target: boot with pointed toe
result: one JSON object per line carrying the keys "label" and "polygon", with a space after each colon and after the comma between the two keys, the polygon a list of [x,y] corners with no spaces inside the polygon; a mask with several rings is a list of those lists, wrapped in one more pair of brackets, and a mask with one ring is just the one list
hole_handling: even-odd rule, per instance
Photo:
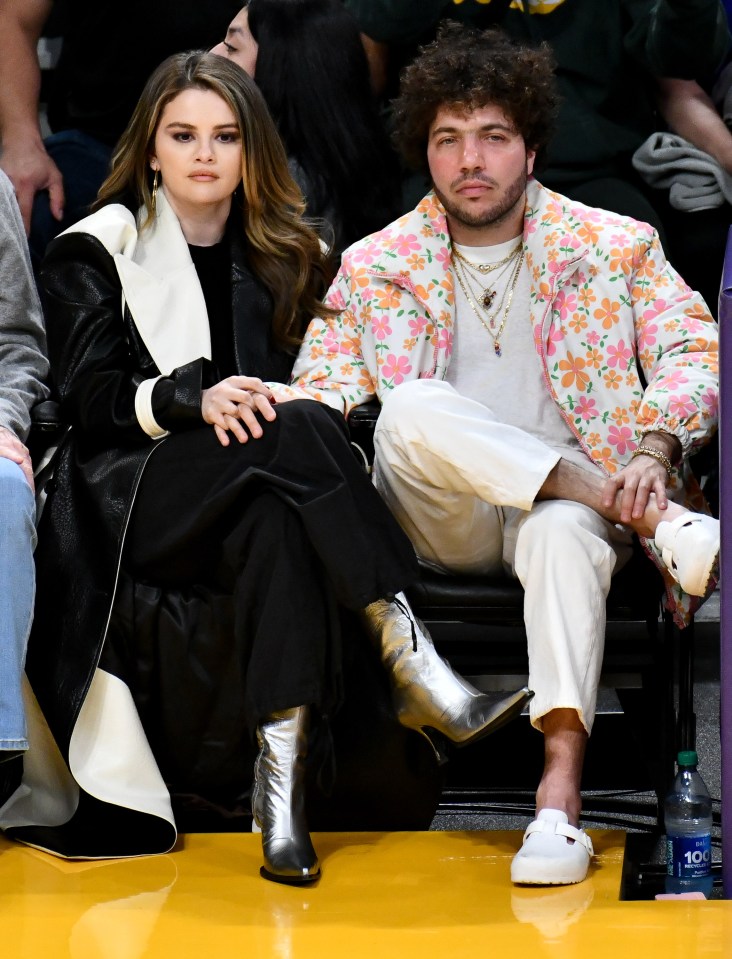
{"label": "boot with pointed toe", "polygon": [[264,864],[259,871],[263,877],[275,882],[296,885],[311,883],[320,878],[320,866],[308,832],[304,810],[304,777],[307,749],[308,711],[306,707],[298,707],[273,714],[257,729],[259,752],[255,765],[252,810],[254,819],[262,834]]}
{"label": "boot with pointed toe", "polygon": [[439,656],[425,627],[413,614],[403,594],[399,594],[392,600],[378,600],[362,610],[362,617],[389,676],[394,704],[400,721],[404,726],[422,731],[426,728],[435,729],[460,746],[465,746],[496,730],[519,714],[533,696],[533,692],[524,687],[508,696],[497,700],[479,691],[452,670],[448,663]]}

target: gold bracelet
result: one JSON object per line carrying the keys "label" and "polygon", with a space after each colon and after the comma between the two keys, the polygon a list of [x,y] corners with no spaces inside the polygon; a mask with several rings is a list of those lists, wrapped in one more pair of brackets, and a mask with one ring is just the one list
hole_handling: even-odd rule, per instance
{"label": "gold bracelet", "polygon": [[666,470],[669,476],[673,473],[673,466],[668,456],[662,452],[653,448],[642,445],[639,445],[631,456],[631,460],[640,455],[647,455],[652,457],[661,463]]}

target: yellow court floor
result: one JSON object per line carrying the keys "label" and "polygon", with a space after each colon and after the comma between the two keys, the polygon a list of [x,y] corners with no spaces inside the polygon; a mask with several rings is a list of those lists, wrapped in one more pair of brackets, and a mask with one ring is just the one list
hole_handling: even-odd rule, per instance
{"label": "yellow court floor", "polygon": [[261,838],[251,834],[198,834],[184,836],[172,854],[135,860],[70,863],[0,839],[0,950],[7,959],[166,959],[170,957],[205,959],[362,959],[456,959],[478,957],[589,959],[695,959],[732,955],[732,901],[678,901],[618,902],[625,833],[618,831],[592,831],[597,856],[588,880],[576,886],[549,889],[513,888],[509,881],[509,863],[522,838],[520,832],[328,833],[313,836],[325,872],[317,886],[297,889],[264,881],[259,876]]}

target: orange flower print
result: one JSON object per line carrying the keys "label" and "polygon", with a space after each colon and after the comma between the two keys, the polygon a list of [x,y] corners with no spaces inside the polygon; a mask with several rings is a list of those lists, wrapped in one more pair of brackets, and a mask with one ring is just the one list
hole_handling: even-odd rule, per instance
{"label": "orange flower print", "polygon": [[569,329],[577,334],[587,327],[588,323],[584,315],[579,313],[574,313],[568,322]]}
{"label": "orange flower print", "polygon": [[416,344],[416,338],[412,337],[404,340],[403,343],[403,349],[407,352],[411,352],[415,348]]}
{"label": "orange flower print", "polygon": [[599,232],[594,226],[588,223],[584,223],[577,231],[578,237],[585,243],[592,245],[597,244],[599,239]]}
{"label": "orange flower print", "polygon": [[629,423],[630,419],[627,408],[617,407],[611,415],[612,418],[616,424],[621,425]]}
{"label": "orange flower print", "polygon": [[608,298],[603,298],[600,307],[594,311],[594,315],[595,319],[601,320],[603,328],[607,330],[611,329],[613,325],[619,321],[620,302],[616,301],[612,301]]}
{"label": "orange flower print", "polygon": [[340,371],[341,376],[347,379],[353,375],[354,371],[354,366],[349,363],[341,366]]}
{"label": "orange flower print", "polygon": [[566,388],[570,387],[576,382],[577,388],[584,393],[589,382],[590,378],[588,374],[583,372],[586,366],[585,360],[579,357],[575,357],[571,352],[568,352],[566,360],[559,361],[559,369],[565,373],[561,379],[561,385]]}
{"label": "orange flower print", "polygon": [[609,267],[610,271],[614,273],[620,270],[627,275],[630,273],[633,255],[633,251],[631,247],[625,247],[621,249],[617,248],[611,249]]}
{"label": "orange flower print", "polygon": [[580,305],[586,308],[590,307],[592,303],[596,302],[597,297],[595,295],[593,291],[590,287],[585,287],[578,291],[578,298]]}
{"label": "orange flower print", "polygon": [[589,349],[586,355],[586,361],[588,366],[595,369],[599,369],[603,362],[603,355],[598,349]]}
{"label": "orange flower print", "polygon": [[597,446],[602,442],[601,437],[599,433],[595,432],[590,432],[587,437],[587,442],[588,446],[593,447]]}
{"label": "orange flower print", "polygon": [[593,449],[591,452],[591,456],[593,460],[606,469],[607,473],[614,473],[617,469],[616,465],[613,460],[613,453],[609,446],[601,449]]}
{"label": "orange flower print", "polygon": [[376,393],[376,385],[374,380],[367,368],[364,367],[360,372],[357,386],[365,388],[368,393]]}
{"label": "orange flower print", "polygon": [[608,388],[618,390],[622,381],[622,376],[615,371],[611,370],[604,374],[603,379],[605,384]]}
{"label": "orange flower print", "polygon": [[424,269],[426,262],[425,258],[415,253],[407,258],[407,264],[411,270],[420,270]]}
{"label": "orange flower print", "polygon": [[402,291],[396,286],[389,284],[383,289],[376,289],[375,293],[378,302],[375,307],[378,309],[388,309],[397,308],[400,304],[402,296]]}

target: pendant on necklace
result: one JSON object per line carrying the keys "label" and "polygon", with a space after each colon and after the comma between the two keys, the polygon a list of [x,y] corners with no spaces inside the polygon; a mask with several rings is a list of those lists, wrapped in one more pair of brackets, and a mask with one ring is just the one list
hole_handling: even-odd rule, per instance
{"label": "pendant on necklace", "polygon": [[491,307],[494,300],[496,296],[496,291],[491,289],[485,290],[482,298],[482,302],[483,306],[487,309]]}
{"label": "pendant on necklace", "polygon": [[502,354],[502,353],[499,341],[495,341],[494,344],[494,351],[496,356],[500,358]]}

